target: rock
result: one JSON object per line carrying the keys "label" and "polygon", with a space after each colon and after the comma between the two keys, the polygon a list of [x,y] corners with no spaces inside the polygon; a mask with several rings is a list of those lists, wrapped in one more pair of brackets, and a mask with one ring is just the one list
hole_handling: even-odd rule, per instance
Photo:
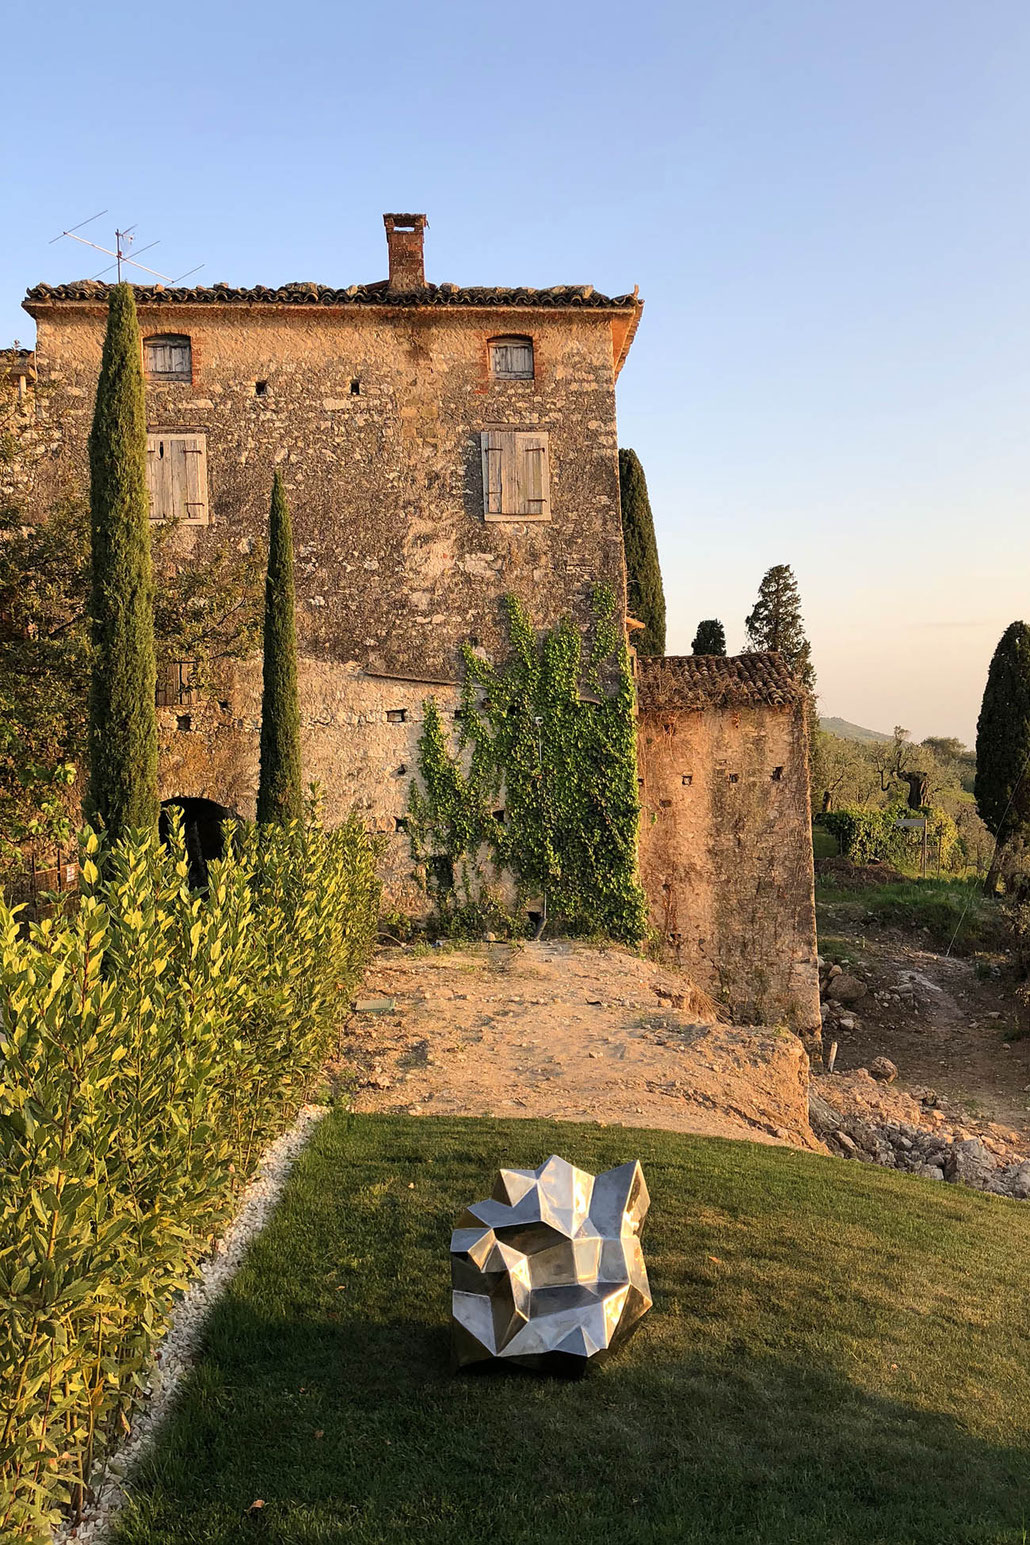
{"label": "rock", "polygon": [[844,1015],[839,1018],[839,1024],[840,1028],[847,1031],[854,1031],[857,1023],[854,1017]]}
{"label": "rock", "polygon": [[824,1136],[840,1129],[844,1119],[840,1112],[819,1095],[810,1089],[808,1098],[809,1112],[809,1124],[817,1135]]}
{"label": "rock", "polygon": [[891,1060],[883,1056],[879,1056],[871,1062],[869,1071],[875,1079],[888,1084],[894,1082],[898,1076],[898,1068]]}
{"label": "rock", "polygon": [[944,1178],[943,1173],[940,1167],[927,1163],[923,1163],[916,1166],[912,1171],[912,1173],[923,1178],[940,1181]]}
{"label": "rock", "polygon": [[989,1154],[980,1141],[974,1137],[952,1143],[946,1155],[944,1171],[946,1179],[952,1183],[961,1183],[978,1190],[987,1191],[997,1189],[996,1168]]}
{"label": "rock", "polygon": [[827,996],[830,1001],[849,1003],[857,1002],[867,994],[868,990],[866,984],[857,977],[842,974],[832,978],[827,987]]}
{"label": "rock", "polygon": [[1018,1199],[1030,1200],[1030,1161],[1025,1161],[1015,1167],[1005,1170],[1000,1179],[1007,1194]]}

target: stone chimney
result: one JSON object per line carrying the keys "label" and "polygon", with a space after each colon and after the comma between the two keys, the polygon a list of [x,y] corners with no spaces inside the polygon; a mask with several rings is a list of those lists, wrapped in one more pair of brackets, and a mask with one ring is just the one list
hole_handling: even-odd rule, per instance
{"label": "stone chimney", "polygon": [[384,214],[389,256],[389,276],[388,287],[391,292],[401,293],[425,288],[425,280],[423,247],[423,233],[427,222],[425,214]]}

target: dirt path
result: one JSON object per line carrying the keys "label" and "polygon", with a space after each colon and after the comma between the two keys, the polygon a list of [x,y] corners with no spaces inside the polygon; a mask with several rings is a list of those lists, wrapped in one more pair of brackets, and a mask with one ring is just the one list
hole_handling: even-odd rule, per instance
{"label": "dirt path", "polygon": [[513,946],[502,944],[433,951],[389,948],[376,956],[346,1032],[345,1062],[356,1069],[356,1109],[414,1113],[518,1115],[656,1127],[815,1148],[807,1113],[807,1060],[799,1039],[785,1032],[733,1028],[712,1023],[685,979],[618,948],[601,950],[561,941]]}
{"label": "dirt path", "polygon": [[868,1066],[878,1056],[886,1056],[899,1067],[898,1088],[928,1088],[968,1114],[972,1126],[992,1121],[1015,1129],[1030,1143],[1030,1038],[1017,1039],[1011,986],[990,973],[978,975],[975,960],[950,957],[918,945],[895,930],[866,930],[839,922],[832,906],[820,907],[823,957],[839,961],[868,985],[868,994],[823,1019],[825,1049],[835,1038],[839,1044],[837,1067],[843,1071]]}

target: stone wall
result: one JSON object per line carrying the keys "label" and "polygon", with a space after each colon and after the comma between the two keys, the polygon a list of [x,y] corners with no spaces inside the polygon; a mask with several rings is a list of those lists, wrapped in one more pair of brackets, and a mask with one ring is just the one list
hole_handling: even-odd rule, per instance
{"label": "stone wall", "polygon": [[695,981],[728,1006],[737,1023],[788,1024],[817,1046],[820,1024],[810,815],[807,731],[803,704],[708,705],[702,708],[643,707],[638,728],[641,784],[641,875],[649,900],[653,925]]}
{"label": "stone wall", "polygon": [[[273,470],[283,471],[294,522],[304,777],[321,784],[330,821],[356,808],[372,828],[388,834],[387,891],[390,903],[417,910],[404,833],[395,829],[406,808],[424,699],[435,694],[447,719],[456,706],[462,642],[496,656],[508,648],[501,599],[518,594],[540,628],[570,614],[586,628],[594,587],[607,582],[624,612],[625,582],[618,488],[613,325],[610,313],[487,307],[440,312],[419,307],[166,304],[139,307],[142,334],[186,334],[192,345],[192,381],[147,384],[148,428],[206,436],[210,525],[181,527],[174,539],[181,564],[227,543],[245,552],[264,540]],[[86,487],[88,438],[107,309],[94,301],[29,302],[37,323],[37,389],[20,415],[17,491],[29,517],[41,517],[55,498]],[[161,710],[161,796],[201,796],[251,816],[256,794],[260,668],[257,660],[224,668],[210,695]],[[549,445],[550,521],[484,520],[480,433],[502,427],[547,432]],[[488,339],[515,333],[534,340],[534,380],[493,380],[489,371]]]}
{"label": "stone wall", "polygon": [[[509,591],[520,595],[543,627],[570,611],[585,623],[593,586],[606,581],[623,598],[624,568],[619,511],[612,327],[605,313],[311,307],[260,304],[140,307],[143,333],[184,333],[192,340],[193,381],[147,385],[148,427],[206,435],[211,526],[183,530],[184,550],[226,540],[248,545],[264,537],[273,469],[282,468],[293,512],[301,649],[311,657],[412,675],[452,675],[460,642],[470,636],[488,651],[505,647],[499,600]],[[86,477],[86,444],[102,346],[105,308],[83,302],[32,305],[37,320],[38,418],[35,434],[60,436],[59,452],[39,465],[34,502],[44,508],[57,484]],[[551,521],[484,521],[480,433],[499,426],[545,431],[550,439]],[[536,379],[500,381],[488,377],[488,338],[520,332],[534,338]]]}

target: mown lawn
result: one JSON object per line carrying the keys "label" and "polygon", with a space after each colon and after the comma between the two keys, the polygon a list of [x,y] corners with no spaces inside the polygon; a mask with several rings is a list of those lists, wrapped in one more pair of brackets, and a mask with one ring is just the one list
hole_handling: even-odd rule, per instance
{"label": "mown lawn", "polygon": [[[283,1203],[213,1318],[203,1354],[117,1535],[119,1545],[220,1545],[263,1538],[298,1545],[343,1541],[398,1545],[513,1545],[524,1542],[803,1545],[1015,1545],[1030,1528],[1030,1206],[798,1152],[666,1133],[540,1122],[350,1116],[328,1117],[295,1172]],[[498,1164],[533,1166],[554,1150],[593,1170],[639,1156],[653,1197],[644,1240],[656,1305],[621,1357],[581,1381],[451,1374],[448,1362],[449,1227],[465,1202],[486,1195]]]}

